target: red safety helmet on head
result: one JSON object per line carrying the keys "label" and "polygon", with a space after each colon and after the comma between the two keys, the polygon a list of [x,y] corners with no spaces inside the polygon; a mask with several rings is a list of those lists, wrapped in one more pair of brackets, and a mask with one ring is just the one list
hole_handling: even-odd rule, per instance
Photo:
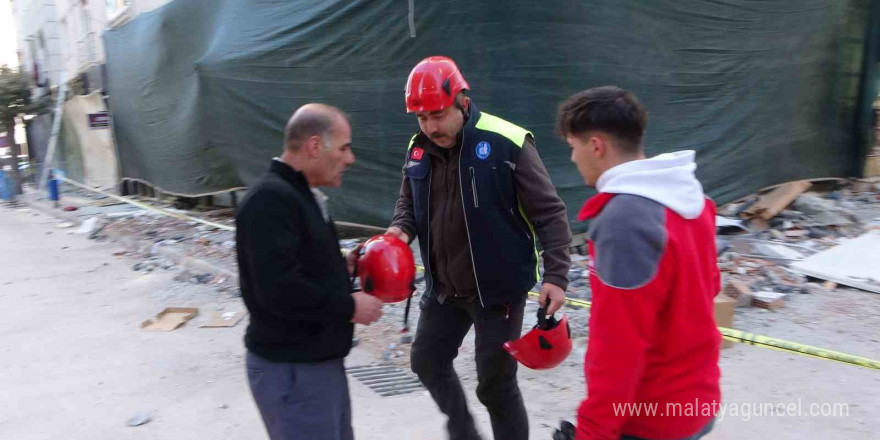
{"label": "red safety helmet on head", "polygon": [[409,246],[394,235],[382,235],[373,237],[363,245],[363,253],[358,260],[358,274],[360,278],[362,290],[378,298],[387,304],[406,300],[414,290],[414,282],[416,270],[413,254]]}
{"label": "red safety helmet on head", "polygon": [[544,308],[538,308],[538,324],[530,331],[519,339],[505,343],[504,348],[518,361],[528,368],[539,370],[554,368],[562,362],[570,353],[572,349],[572,344],[569,324],[566,314],[558,321],[552,316],[546,319]]}
{"label": "red safety helmet on head", "polygon": [[429,112],[441,110],[453,105],[457,94],[462,91],[470,88],[459,68],[452,59],[442,56],[432,56],[421,61],[414,67],[409,76],[405,91],[407,113],[420,112]]}

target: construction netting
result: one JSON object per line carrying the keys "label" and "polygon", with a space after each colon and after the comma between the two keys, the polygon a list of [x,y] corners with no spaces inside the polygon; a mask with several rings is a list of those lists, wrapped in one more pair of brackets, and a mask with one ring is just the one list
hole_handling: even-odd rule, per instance
{"label": "construction netting", "polygon": [[708,193],[723,203],[765,186],[794,179],[855,175],[865,148],[857,129],[864,84],[864,52],[871,14],[869,0],[779,0],[765,3],[749,0],[612,0],[537,2],[532,0],[352,0],[340,1],[176,0],[105,34],[109,93],[122,176],[144,180],[171,192],[195,195],[248,185],[282,149],[283,127],[292,110],[314,100],[338,106],[350,115],[357,161],[340,189],[329,191],[336,219],[383,226],[388,223],[396,199],[407,142],[418,127],[414,116],[405,114],[403,90],[412,65],[428,55],[448,55],[457,61],[472,87],[471,95],[480,108],[534,131],[540,153],[572,216],[589,193],[569,159],[569,149],[554,133],[555,111],[560,101],[578,90],[611,83],[634,91],[650,112],[646,146],[649,154],[684,149],[697,150],[698,174]]}

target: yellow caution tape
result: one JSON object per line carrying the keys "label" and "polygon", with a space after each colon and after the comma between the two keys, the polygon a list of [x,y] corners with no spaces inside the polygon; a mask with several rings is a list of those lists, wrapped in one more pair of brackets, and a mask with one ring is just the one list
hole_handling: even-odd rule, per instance
{"label": "yellow caution tape", "polygon": [[[872,359],[784,340],[722,327],[717,328],[725,340],[811,357],[839,362],[876,370],[880,370],[880,361]],[[60,180],[83,189],[99,193],[123,202],[145,209],[183,220],[196,222],[209,226],[229,231],[234,231],[236,227],[217,223],[155,207],[148,204],[86,186],[79,183],[63,177],[59,177]],[[590,301],[572,298],[566,298],[566,303],[577,307],[590,308],[592,304]],[[539,292],[530,291],[529,296],[539,297]],[[424,267],[418,264],[417,269],[424,271]]]}
{"label": "yellow caution tape", "polygon": [[880,370],[880,361],[802,344],[727,328],[718,327],[725,340],[767,348],[785,352],[792,353],[849,364],[871,369]]}
{"label": "yellow caution tape", "polygon": [[[729,341],[767,348],[800,355],[845,363],[871,369],[880,370],[880,361],[868,358],[811,346],[790,341],[764,336],[723,327],[717,327],[724,339]],[[578,307],[589,308],[593,305],[591,301],[573,298],[566,298],[566,303]],[[530,291],[529,295],[533,297],[539,297],[539,292]],[[425,269],[421,266],[417,266],[421,270]]]}
{"label": "yellow caution tape", "polygon": [[58,179],[77,187],[87,190],[92,191],[137,207],[182,220],[195,222],[216,228],[229,231],[235,231],[235,227],[205,220],[180,213],[170,211],[128,198],[103,191],[98,189],[92,188],[64,177],[58,177]]}
{"label": "yellow caution tape", "polygon": [[[723,327],[717,327],[724,339],[729,341],[762,347],[795,354],[839,362],[876,370],[880,370],[880,361],[840,352],[806,345],[795,342],[764,336]],[[593,304],[589,301],[571,298],[566,298],[566,302],[571,305],[588,308]],[[534,297],[540,296],[538,292],[532,291],[528,294]]]}

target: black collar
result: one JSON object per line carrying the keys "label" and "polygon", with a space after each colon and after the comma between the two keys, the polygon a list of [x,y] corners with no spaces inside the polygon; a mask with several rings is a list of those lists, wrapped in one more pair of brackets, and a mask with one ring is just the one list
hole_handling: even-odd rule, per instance
{"label": "black collar", "polygon": [[304,192],[310,192],[310,188],[306,179],[303,173],[297,170],[296,170],[286,163],[279,160],[273,159],[271,165],[270,163],[269,171],[276,174],[288,183],[295,188]]}

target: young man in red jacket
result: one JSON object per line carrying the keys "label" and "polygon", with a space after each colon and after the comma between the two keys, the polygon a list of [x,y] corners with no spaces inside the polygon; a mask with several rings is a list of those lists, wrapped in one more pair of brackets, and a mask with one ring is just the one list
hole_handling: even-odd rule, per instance
{"label": "young man in red jacket", "polygon": [[[585,363],[588,398],[580,405],[573,437],[577,440],[622,439],[699,439],[711,430],[720,400],[718,359],[721,339],[713,318],[713,299],[720,289],[720,275],[717,267],[715,239],[715,204],[705,196],[695,173],[694,151],[680,151],[646,159],[642,145],[647,113],[633,94],[615,86],[592,88],[574,95],[559,107],[558,129],[573,150],[571,158],[589,186],[597,188],[598,194],[586,202],[578,217],[582,221],[589,220],[590,276],[593,298],[589,328],[590,334]],[[559,430],[555,438],[571,438],[571,425],[568,435]]]}

